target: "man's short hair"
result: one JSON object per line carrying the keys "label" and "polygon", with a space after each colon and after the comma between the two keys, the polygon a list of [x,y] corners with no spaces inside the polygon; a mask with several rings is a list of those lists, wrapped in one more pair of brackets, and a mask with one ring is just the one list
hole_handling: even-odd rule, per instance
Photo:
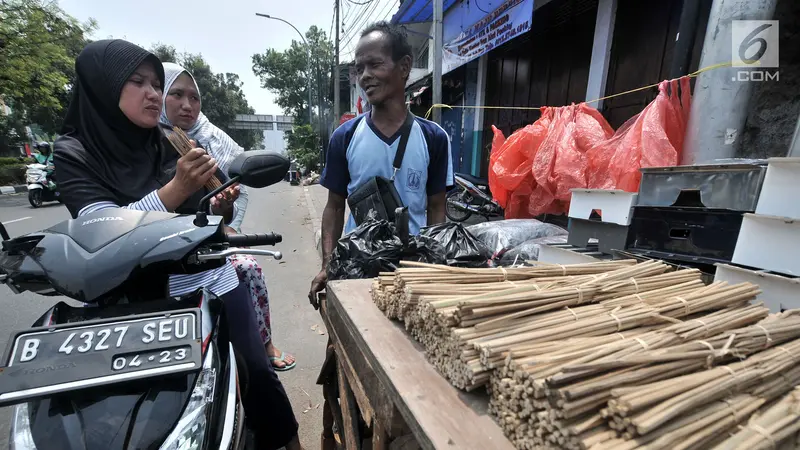
{"label": "man's short hair", "polygon": [[362,38],[373,32],[378,32],[382,33],[388,38],[393,60],[395,63],[407,55],[413,59],[413,51],[411,46],[408,41],[407,33],[403,27],[395,25],[385,21],[381,21],[371,25],[364,30],[361,35]]}

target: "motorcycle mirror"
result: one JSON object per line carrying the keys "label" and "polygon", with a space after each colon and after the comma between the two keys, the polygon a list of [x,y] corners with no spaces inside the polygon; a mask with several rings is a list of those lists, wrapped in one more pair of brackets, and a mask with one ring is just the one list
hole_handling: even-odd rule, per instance
{"label": "motorcycle mirror", "polygon": [[193,225],[201,227],[208,225],[207,211],[211,199],[232,185],[238,182],[246,186],[257,188],[263,188],[277,183],[283,180],[290,167],[289,159],[278,153],[269,151],[247,151],[236,157],[232,162],[228,170],[229,180],[208,194],[200,202]]}
{"label": "motorcycle mirror", "polygon": [[230,177],[234,178],[238,177],[240,183],[246,186],[257,188],[263,188],[277,183],[283,180],[290,167],[290,161],[282,155],[276,152],[259,150],[260,151],[248,151],[241,154],[231,163],[228,172]]}

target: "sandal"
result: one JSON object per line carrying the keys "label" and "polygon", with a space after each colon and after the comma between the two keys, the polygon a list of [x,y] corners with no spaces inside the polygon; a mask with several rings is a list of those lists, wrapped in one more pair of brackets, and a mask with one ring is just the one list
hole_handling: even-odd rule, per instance
{"label": "sandal", "polygon": [[285,360],[285,352],[282,351],[280,357],[269,357],[270,361],[280,361],[284,363],[284,367],[279,367],[274,364],[272,364],[275,371],[280,372],[292,370],[296,365],[296,361],[288,365]]}

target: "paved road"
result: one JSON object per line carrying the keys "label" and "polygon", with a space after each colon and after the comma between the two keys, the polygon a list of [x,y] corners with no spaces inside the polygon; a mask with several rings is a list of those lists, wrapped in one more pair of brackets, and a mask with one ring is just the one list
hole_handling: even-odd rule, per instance
{"label": "paved road", "polygon": [[[316,448],[319,444],[322,415],[322,394],[315,381],[323,359],[327,336],[311,329],[318,327],[324,330],[320,316],[308,304],[306,295],[311,278],[318,272],[319,260],[314,245],[314,234],[303,188],[282,183],[265,189],[253,190],[243,226],[243,232],[263,232],[274,231],[283,235],[283,241],[278,247],[284,254],[283,260],[279,262],[266,258],[258,258],[268,282],[275,345],[295,355],[298,360],[295,370],[279,374],[293,404],[300,427],[301,442],[305,448]],[[66,208],[56,203],[39,209],[30,208],[25,195],[0,196],[0,218],[12,236],[37,231],[69,218]],[[0,286],[0,353],[4,349],[11,330],[27,327],[50,306],[63,298],[46,298],[28,294],[14,295],[6,286]],[[9,408],[0,408],[0,449],[6,449],[10,412]]]}

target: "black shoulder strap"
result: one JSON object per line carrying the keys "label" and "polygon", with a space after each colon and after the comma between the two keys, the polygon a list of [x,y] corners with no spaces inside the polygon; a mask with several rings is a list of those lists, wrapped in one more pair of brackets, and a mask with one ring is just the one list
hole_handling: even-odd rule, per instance
{"label": "black shoulder strap", "polygon": [[394,180],[396,174],[401,167],[407,145],[414,122],[415,118],[414,114],[408,111],[406,119],[402,127],[402,132],[394,160],[393,164],[394,170],[391,179]]}

